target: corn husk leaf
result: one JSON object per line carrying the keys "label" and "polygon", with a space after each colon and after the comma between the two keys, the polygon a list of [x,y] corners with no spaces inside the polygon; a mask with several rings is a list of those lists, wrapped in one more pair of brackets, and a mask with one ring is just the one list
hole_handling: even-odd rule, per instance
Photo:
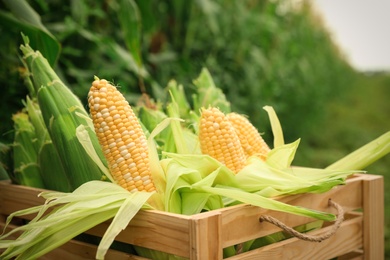
{"label": "corn husk leaf", "polygon": [[230,102],[228,102],[224,94],[220,88],[216,87],[211,75],[207,68],[203,68],[200,74],[197,79],[193,82],[196,87],[196,94],[193,95],[194,111],[199,111],[203,107],[208,107],[210,106],[217,107],[225,113],[231,112]]}
{"label": "corn husk leaf", "polygon": [[13,160],[11,155],[12,153],[12,144],[7,144],[0,142],[0,180],[4,180],[11,179],[11,181],[15,182],[16,181],[14,176],[13,169]]}
{"label": "corn husk leaf", "polygon": [[189,115],[191,108],[189,103],[186,97],[183,85],[179,85],[175,80],[170,80],[167,87],[172,101],[174,100],[178,105],[179,111],[178,110],[179,117],[186,120],[189,119]]}
{"label": "corn husk leaf", "polygon": [[263,108],[268,114],[270,121],[273,134],[274,138],[274,148],[278,147],[279,146],[284,145],[284,138],[282,128],[279,120],[273,107],[269,106],[264,106]]}
{"label": "corn husk leaf", "polygon": [[[190,155],[166,154],[172,160],[168,162],[165,169],[167,178],[166,203],[166,210],[172,212],[178,213],[195,214],[202,207],[191,203],[204,204],[211,195],[215,195],[232,199],[240,202],[255,205],[267,209],[277,210],[288,213],[300,215],[328,221],[334,220],[335,216],[331,214],[289,205],[275,200],[257,193],[265,187],[269,187],[275,190],[282,190],[278,193],[293,193],[302,189],[309,190],[320,189],[312,183],[292,176],[290,177],[288,172],[284,172],[286,181],[284,185],[280,185],[278,181],[272,174],[262,177],[262,181],[250,191],[243,189],[253,183],[253,180],[248,178],[237,178],[241,174],[245,176],[246,172],[240,172],[236,175],[217,161],[206,155]],[[188,197],[189,192],[197,194],[193,195],[198,201],[183,201],[183,194]],[[342,181],[323,184],[326,190],[332,185],[336,185],[342,183]],[[291,180],[299,181],[296,187],[290,188]],[[256,171],[255,174],[262,175],[262,172]],[[253,173],[252,170],[247,172]],[[319,183],[319,187],[322,187]]]}
{"label": "corn husk leaf", "polygon": [[38,163],[41,171],[41,175],[46,189],[65,192],[69,192],[72,190],[65,170],[59,157],[58,153],[50,139],[44,143],[41,148],[38,157]]}
{"label": "corn husk leaf", "polygon": [[18,184],[39,188],[45,188],[42,178],[37,158],[38,158],[39,145],[38,140],[34,127],[30,121],[27,113],[21,112],[20,113],[14,114],[12,118],[14,122],[15,134],[13,145],[14,174],[16,180]]}
{"label": "corn husk leaf", "polygon": [[41,111],[37,102],[32,100],[28,95],[27,97],[25,106],[31,122],[34,127],[36,133],[38,150],[41,149],[41,148],[46,141],[50,140],[50,138],[43,119]]}
{"label": "corn husk leaf", "polygon": [[325,169],[349,170],[354,169],[365,169],[365,168],[386,155],[390,153],[390,131],[389,131],[370,142],[366,144],[354,151],[335,162],[327,167]]}
{"label": "corn husk leaf", "polygon": [[102,161],[98,154],[96,152],[89,134],[85,126],[81,125],[76,128],[76,136],[78,140],[86,152],[89,156],[96,164],[99,168],[104,174],[111,182],[115,183],[115,181],[109,171],[107,167],[104,163],[106,161]]}
{"label": "corn husk leaf", "polygon": [[[118,233],[127,226],[129,222],[133,217],[142,207],[153,193],[139,192],[131,193],[117,185],[112,183],[99,181],[91,181],[84,184],[71,193],[49,192],[44,192],[40,195],[46,199],[46,204],[26,210],[16,212],[7,219],[7,224],[11,222],[12,217],[33,213],[38,213],[36,217],[26,225],[16,228],[12,231],[0,237],[0,248],[7,248],[3,254],[1,259],[10,259],[17,256],[21,259],[25,259],[38,258],[53,249],[65,243],[77,235],[97,225],[114,217],[109,227],[105,233],[98,247],[97,255],[97,259],[103,259],[107,250]],[[9,235],[21,231],[26,231],[15,241],[5,240]],[[47,215],[42,217],[49,208],[55,209]]]}

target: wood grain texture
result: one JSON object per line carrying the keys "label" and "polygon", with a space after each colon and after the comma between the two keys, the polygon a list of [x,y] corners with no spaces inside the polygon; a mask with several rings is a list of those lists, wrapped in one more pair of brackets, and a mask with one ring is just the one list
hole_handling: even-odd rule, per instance
{"label": "wood grain texture", "polygon": [[[52,259],[61,260],[70,260],[68,259],[76,260],[80,260],[95,259],[96,252],[97,250],[97,246],[75,240],[71,240],[65,244],[51,251],[45,255],[39,258],[39,260],[54,260]],[[141,257],[118,251],[110,249],[107,253],[105,257],[106,260],[148,260],[145,258]],[[9,225],[6,229],[7,232],[15,228],[17,226]],[[0,229],[3,230],[4,224],[0,222]],[[14,239],[18,236],[16,234],[9,237]],[[2,249],[0,249],[0,253],[3,253]]]}
{"label": "wood grain texture", "polygon": [[382,176],[368,176],[363,182],[363,194],[364,208],[363,206],[364,218],[363,236],[364,244],[364,259],[371,259],[380,260],[384,259],[384,230],[385,226],[384,221],[384,182]]}
{"label": "wood grain texture", "polygon": [[202,260],[205,259],[222,259],[223,255],[222,254],[221,227],[221,214],[218,212],[214,212],[212,211],[201,214],[198,214],[193,217],[191,222],[190,231],[190,259]]}
{"label": "wood grain texture", "polygon": [[[294,227],[314,220],[313,219],[281,212],[263,209],[258,207],[247,205],[239,205],[219,210],[222,214],[223,247],[233,245],[259,237],[265,236],[280,231],[278,227],[264,223],[259,223],[259,218],[262,214],[271,215],[289,226]],[[293,205],[300,206],[326,212],[336,213],[334,208],[327,205],[330,198],[342,206],[345,212],[357,209],[362,208],[362,184],[363,176],[359,175],[349,180],[347,185],[339,186],[325,193],[319,194],[303,194],[284,197],[277,200]],[[238,226],[233,223],[240,223]]]}
{"label": "wood grain texture", "polygon": [[[330,259],[352,251],[358,249],[362,246],[362,216],[355,216],[354,218],[344,221],[336,234],[328,239],[321,242],[311,242],[300,240],[296,238],[292,238],[273,244],[256,249],[227,259],[232,260],[244,260],[267,259],[298,259],[302,260],[321,259]],[[308,232],[312,235],[319,235],[327,231],[331,227],[327,227],[316,231]]]}

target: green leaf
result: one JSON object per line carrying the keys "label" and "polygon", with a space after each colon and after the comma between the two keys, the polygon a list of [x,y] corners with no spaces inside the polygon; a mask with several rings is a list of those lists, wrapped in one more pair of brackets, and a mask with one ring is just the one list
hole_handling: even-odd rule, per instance
{"label": "green leaf", "polygon": [[104,174],[111,182],[115,183],[115,181],[102,159],[97,153],[93,145],[92,141],[88,132],[85,126],[81,125],[76,128],[76,136],[78,140],[85,150],[86,152],[89,156],[96,164],[99,168]]}
{"label": "green leaf", "polygon": [[16,29],[20,32],[22,32],[28,36],[31,40],[31,44],[34,48],[39,49],[42,53],[49,61],[50,65],[54,66],[59,56],[60,52],[60,44],[57,40],[47,29],[42,23],[39,15],[35,11],[28,3],[27,1],[21,0],[2,0],[5,4],[10,10],[12,14],[1,11],[0,14],[0,18],[4,24],[6,24],[12,28]]}
{"label": "green leaf", "polygon": [[128,226],[129,223],[135,215],[142,207],[150,197],[153,193],[141,192],[131,193],[125,200],[121,205],[110,225],[103,236],[98,248],[97,254],[96,255],[97,259],[103,259],[107,251],[110,247],[114,240],[117,235]]}
{"label": "green leaf", "polygon": [[363,169],[381,158],[386,155],[390,153],[390,131],[389,131],[363,146],[342,158],[325,168],[327,169],[344,170],[359,170]]}
{"label": "green leaf", "polygon": [[220,88],[217,88],[209,71],[205,68],[203,68],[198,78],[193,82],[196,87],[197,94],[194,97],[194,111],[198,112],[202,107],[206,107],[210,106],[219,108],[222,112],[227,113],[231,112],[230,104],[227,100],[224,94]]}
{"label": "green leaf", "polygon": [[271,150],[267,155],[267,163],[272,166],[279,169],[290,167],[292,162],[294,159],[300,140],[299,138],[297,141],[293,142],[294,143],[280,145]]}
{"label": "green leaf", "polygon": [[241,202],[257,206],[265,209],[269,209],[284,212],[313,218],[326,221],[334,221],[337,217],[334,215],[329,213],[317,211],[283,203],[273,199],[268,198],[255,194],[246,192],[239,190],[222,188],[210,187],[200,187],[199,189],[207,192],[231,198]]}
{"label": "green leaf", "polygon": [[263,109],[267,111],[271,124],[272,131],[274,136],[274,148],[278,147],[279,146],[284,145],[284,138],[282,128],[279,120],[274,109],[270,106],[264,106]]}
{"label": "green leaf", "polygon": [[120,0],[117,5],[115,9],[117,15],[120,23],[121,31],[124,35],[125,43],[127,47],[135,61],[137,65],[137,67],[142,68],[141,43],[142,36],[141,25],[141,16],[137,5],[135,1],[131,0]]}

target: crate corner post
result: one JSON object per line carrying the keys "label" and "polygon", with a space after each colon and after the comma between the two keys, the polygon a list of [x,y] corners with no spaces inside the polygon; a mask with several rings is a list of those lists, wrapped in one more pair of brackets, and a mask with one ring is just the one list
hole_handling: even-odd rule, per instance
{"label": "crate corner post", "polygon": [[367,177],[363,182],[363,210],[364,214],[363,223],[363,239],[364,259],[384,259],[384,181],[383,176],[373,175],[366,175]]}
{"label": "crate corner post", "polygon": [[194,215],[190,222],[190,260],[215,259],[223,259],[222,238],[222,217],[220,211],[208,212]]}

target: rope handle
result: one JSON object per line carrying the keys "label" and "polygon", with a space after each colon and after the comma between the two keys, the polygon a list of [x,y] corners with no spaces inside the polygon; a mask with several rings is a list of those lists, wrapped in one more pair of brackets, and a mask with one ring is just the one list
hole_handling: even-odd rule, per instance
{"label": "rope handle", "polygon": [[319,242],[323,241],[327,239],[336,233],[337,230],[340,226],[344,219],[344,211],[342,207],[338,204],[330,199],[328,201],[329,206],[333,206],[337,211],[338,212],[337,217],[334,224],[333,224],[332,228],[325,233],[320,235],[310,235],[302,233],[301,233],[286,225],[277,219],[273,217],[268,215],[264,215],[260,216],[259,221],[262,222],[266,221],[282,229],[289,234],[302,240],[313,242]]}

